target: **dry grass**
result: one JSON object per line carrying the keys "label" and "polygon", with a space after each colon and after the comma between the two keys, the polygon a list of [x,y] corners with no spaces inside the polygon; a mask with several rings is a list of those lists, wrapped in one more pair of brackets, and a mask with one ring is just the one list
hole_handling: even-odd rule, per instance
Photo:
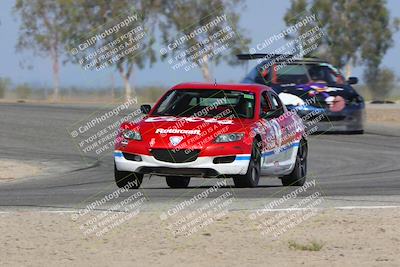
{"label": "dry grass", "polygon": [[314,241],[309,242],[311,243],[306,244],[302,244],[298,243],[295,241],[289,241],[288,244],[289,244],[289,248],[293,250],[310,251],[320,251],[324,245],[322,242]]}

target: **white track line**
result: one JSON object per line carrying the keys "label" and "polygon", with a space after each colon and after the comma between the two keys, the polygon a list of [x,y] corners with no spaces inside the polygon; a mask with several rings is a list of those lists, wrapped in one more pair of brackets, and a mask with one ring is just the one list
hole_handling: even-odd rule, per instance
{"label": "white track line", "polygon": [[[330,210],[333,209],[340,210],[344,210],[365,209],[383,209],[400,208],[400,206],[337,206],[339,207],[335,207],[315,208],[310,210]],[[80,210],[22,210],[20,211],[0,211],[0,214],[27,213],[57,213],[76,213]],[[253,212],[258,210],[267,212],[288,211],[304,211],[309,210],[311,209],[309,208],[297,208],[275,209],[265,209],[259,208],[261,209],[241,210],[235,210],[238,211],[248,211]],[[235,211],[234,209],[230,211]],[[120,212],[122,211],[117,211]],[[145,212],[147,211],[142,211]]]}
{"label": "white track line", "polygon": [[336,207],[332,207],[312,208],[292,208],[272,209],[258,209],[260,210],[268,212],[285,211],[303,211],[312,209],[313,210],[327,210],[331,209],[344,210],[363,209],[379,209],[396,208],[400,208],[400,206],[340,206]]}
{"label": "white track line", "polygon": [[351,209],[349,210],[354,209],[377,209],[394,208],[400,208],[400,206],[345,206],[341,207],[335,207],[335,209]]}

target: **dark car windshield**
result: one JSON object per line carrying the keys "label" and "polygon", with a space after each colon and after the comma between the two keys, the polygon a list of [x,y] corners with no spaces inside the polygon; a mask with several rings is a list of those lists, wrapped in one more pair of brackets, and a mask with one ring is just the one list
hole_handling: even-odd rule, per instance
{"label": "dark car windshield", "polygon": [[154,112],[150,115],[165,116],[177,116],[188,117],[192,116],[199,117],[236,118],[253,118],[254,114],[255,98],[253,93],[249,92],[230,90],[219,90],[197,89],[183,89],[178,90],[173,90],[167,93],[156,107]]}
{"label": "dark car windshield", "polygon": [[290,65],[282,65],[277,67],[277,84],[287,84],[289,83],[302,84],[306,83],[310,81],[315,82],[331,84],[343,84],[344,80],[340,73],[331,66],[327,64],[294,64]]}
{"label": "dark car windshield", "polygon": [[278,65],[277,68],[277,77],[275,83],[282,84],[288,84],[292,83],[297,84],[304,84],[308,82],[309,80],[308,70],[306,66],[302,65]]}
{"label": "dark car windshield", "polygon": [[[258,74],[257,76],[264,80],[262,82],[268,85],[275,84],[305,84],[309,82],[313,82],[326,83],[330,85],[344,85],[345,82],[343,77],[338,70],[331,65],[326,63],[313,63],[301,64],[279,64],[275,65],[276,73],[275,77],[271,76],[270,71],[265,70],[265,68],[262,68],[262,64],[253,69],[250,73],[246,78],[250,79],[254,78],[254,73],[257,72]],[[258,83],[257,78],[253,81]]]}

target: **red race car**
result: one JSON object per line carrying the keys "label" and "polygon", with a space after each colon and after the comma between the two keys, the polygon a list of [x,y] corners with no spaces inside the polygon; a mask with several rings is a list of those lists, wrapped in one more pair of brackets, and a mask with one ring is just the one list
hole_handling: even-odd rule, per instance
{"label": "red race car", "polygon": [[115,179],[118,187],[139,188],[145,174],[165,176],[167,184],[173,188],[186,188],[189,184],[191,177],[212,178],[232,178],[236,187],[257,187],[261,175],[279,177],[284,185],[303,185],[306,179],[308,146],[302,121],[294,111],[288,111],[274,91],[267,86],[255,84],[225,84],[185,83],[175,86],[166,92],[153,108],[148,105],[141,105],[141,112],[147,115],[137,123],[126,122],[121,125],[116,139],[114,156],[115,162]]}

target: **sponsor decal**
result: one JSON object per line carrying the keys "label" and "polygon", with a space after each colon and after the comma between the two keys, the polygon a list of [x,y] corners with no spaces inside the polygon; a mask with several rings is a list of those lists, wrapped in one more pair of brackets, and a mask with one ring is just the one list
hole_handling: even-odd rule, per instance
{"label": "sponsor decal", "polygon": [[166,116],[163,116],[159,117],[150,117],[145,120],[145,122],[175,122],[179,121],[194,122],[204,122],[209,123],[228,124],[233,124],[233,120],[224,119],[224,120],[213,118],[190,117],[176,117]]}
{"label": "sponsor decal", "polygon": [[314,97],[318,95],[322,96],[327,104],[329,105],[329,110],[333,112],[338,112],[344,109],[345,107],[345,101],[343,97],[339,96],[332,96],[328,93],[331,92],[342,91],[345,89],[341,88],[333,87],[329,87],[325,84],[317,83],[313,83],[311,84],[300,85],[296,87],[298,88],[296,89],[303,90],[311,97]]}
{"label": "sponsor decal", "polygon": [[169,129],[159,128],[154,132],[157,134],[177,134],[194,135],[201,135],[201,131],[198,129],[191,130],[177,129]]}
{"label": "sponsor decal", "polygon": [[345,107],[346,103],[344,98],[340,96],[335,96],[337,97],[331,97],[331,99],[326,99],[327,102],[330,106],[330,110],[333,112],[338,112],[342,111]]}
{"label": "sponsor decal", "polygon": [[183,137],[181,136],[171,136],[169,139],[171,144],[174,146],[177,146],[183,139]]}
{"label": "sponsor decal", "polygon": [[345,90],[343,88],[329,87],[324,91],[328,92],[341,91]]}
{"label": "sponsor decal", "polygon": [[270,121],[270,124],[275,134],[275,143],[277,147],[276,149],[280,149],[280,148],[282,144],[282,135],[281,128],[279,124],[276,120],[277,119],[274,119]]}
{"label": "sponsor decal", "polygon": [[252,94],[245,94],[243,95],[245,99],[254,99],[254,95]]}

